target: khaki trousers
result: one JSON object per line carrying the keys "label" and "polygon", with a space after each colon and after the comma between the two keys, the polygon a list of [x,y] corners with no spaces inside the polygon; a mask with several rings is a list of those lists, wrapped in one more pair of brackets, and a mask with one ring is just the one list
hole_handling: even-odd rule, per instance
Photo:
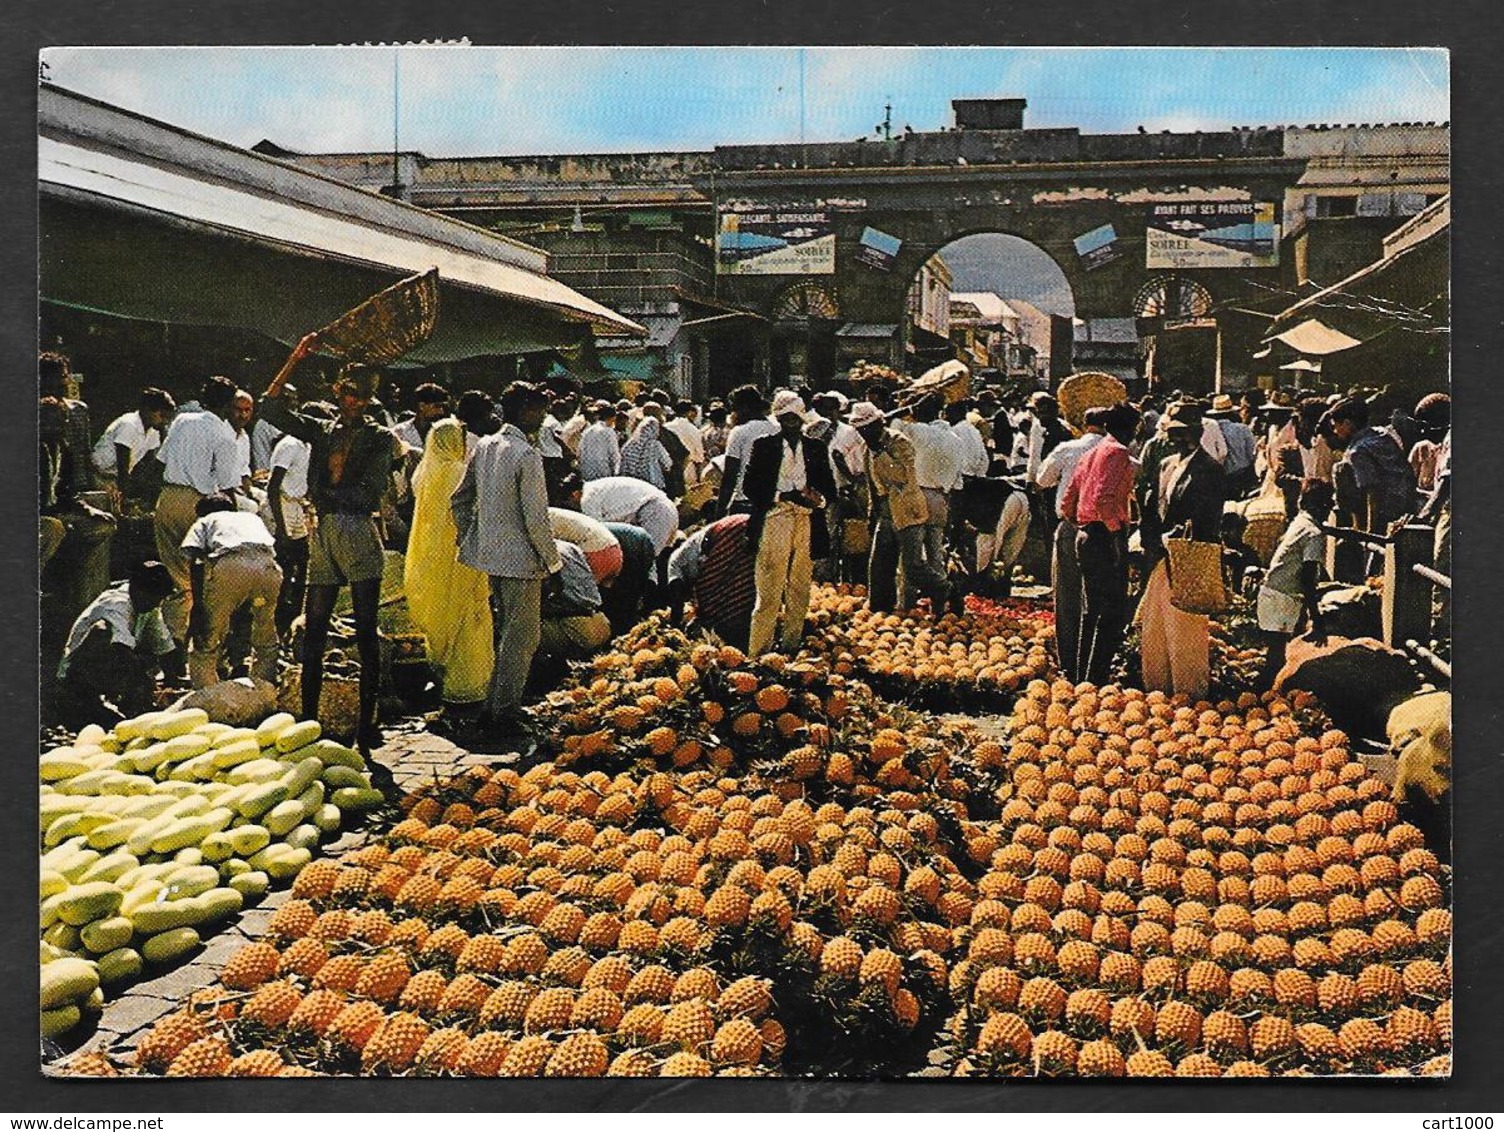
{"label": "khaki trousers", "polygon": [[205,633],[203,647],[191,642],[188,666],[192,686],[200,688],[220,682],[219,665],[232,618],[239,609],[248,605],[251,617],[252,677],[274,682],[279,639],[275,616],[283,575],[270,548],[258,548],[230,552],[207,562],[204,575]]}
{"label": "khaki trousers", "polygon": [[166,483],[159,494],[154,514],[154,533],[158,559],[167,569],[174,583],[175,592],[162,602],[161,610],[169,631],[180,644],[185,641],[191,603],[189,565],[181,547],[182,540],[196,519],[196,506],[201,496],[192,487]]}
{"label": "khaki trousers", "polygon": [[1172,593],[1166,560],[1161,559],[1151,573],[1140,607],[1142,672],[1144,687],[1148,690],[1160,690],[1172,695],[1185,694],[1194,702],[1205,697],[1209,681],[1210,622],[1206,616],[1187,613],[1175,608],[1171,601]]}
{"label": "khaki trousers", "polygon": [[785,651],[794,652],[802,638],[810,594],[813,566],[810,554],[811,536],[811,510],[787,503],[774,505],[766,516],[755,562],[756,600],[752,614],[748,654],[754,658],[770,650],[781,615],[782,623],[781,645]]}
{"label": "khaki trousers", "polygon": [[539,652],[549,655],[578,658],[593,654],[611,638],[610,622],[603,613],[597,612],[593,614],[545,619],[541,622]]}

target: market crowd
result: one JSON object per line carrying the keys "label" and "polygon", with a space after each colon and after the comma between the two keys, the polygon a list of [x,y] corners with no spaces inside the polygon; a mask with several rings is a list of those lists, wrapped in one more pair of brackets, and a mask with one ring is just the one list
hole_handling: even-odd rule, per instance
{"label": "market crowd", "polygon": [[[402,416],[381,401],[381,373],[356,364],[341,368],[328,401],[303,401],[291,380],[318,343],[310,334],[258,397],[217,376],[183,404],[154,387],[96,436],[61,353],[41,356],[41,550],[45,584],[71,622],[56,665],[55,716],[74,725],[148,708],[161,680],[203,688],[239,672],[276,682],[279,656],[296,634],[303,717],[317,716],[327,648],[341,591],[347,588],[360,670],[358,745],[377,746],[378,613],[391,550],[400,550],[407,610],[424,639],[444,706],[433,722],[479,748],[513,739],[531,726],[523,698],[657,609],[755,654],[799,647],[814,579],[865,584],[872,609],[944,617],[975,591],[1005,596],[1031,533],[1049,548],[1060,669],[1072,680],[1109,681],[1136,620],[1143,686],[1201,698],[1209,681],[1209,616],[1193,599],[1196,589],[1251,586],[1274,673],[1292,636],[1323,631],[1318,588],[1328,573],[1356,582],[1373,572],[1360,543],[1348,544],[1328,571],[1326,525],[1383,534],[1402,521],[1434,523],[1438,568],[1450,571],[1450,399],[1438,393],[1380,420],[1363,395],[1173,396],[1090,408],[1073,425],[1049,392],[1011,399],[992,389],[907,389],[882,381],[840,390],[738,388],[706,407],[652,388],[618,401],[517,381],[498,398],[419,384]],[[122,514],[149,511],[156,554],[110,580],[110,542]]]}

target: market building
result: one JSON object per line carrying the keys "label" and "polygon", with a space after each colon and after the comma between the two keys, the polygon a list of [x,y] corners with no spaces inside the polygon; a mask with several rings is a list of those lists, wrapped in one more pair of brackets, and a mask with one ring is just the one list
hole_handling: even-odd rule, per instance
{"label": "market building", "polygon": [[[1445,123],[1262,127],[1213,132],[1094,135],[1071,128],[1030,128],[1024,99],[956,100],[952,128],[848,142],[718,146],[709,151],[546,156],[434,158],[419,154],[291,154],[266,141],[256,148],[300,165],[528,240],[552,253],[556,277],[641,321],[660,318],[659,329],[628,349],[681,392],[720,393],[745,379],[774,383],[802,374],[818,384],[886,345],[908,356],[900,325],[912,286],[931,257],[960,236],[993,231],[1023,237],[1047,253],[1065,273],[1079,320],[1135,319],[1142,371],[1154,384],[1234,388],[1272,378],[1257,357],[1270,318],[1305,290],[1330,284],[1379,254],[1377,242],[1447,188],[1450,132]],[[1070,371],[1068,326],[1051,329],[1051,379]],[[655,293],[638,295],[631,274],[654,277]]]}

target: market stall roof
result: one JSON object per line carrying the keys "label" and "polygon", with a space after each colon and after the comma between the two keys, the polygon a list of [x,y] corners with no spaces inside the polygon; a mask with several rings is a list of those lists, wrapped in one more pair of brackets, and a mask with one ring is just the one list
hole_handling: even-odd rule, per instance
{"label": "market stall roof", "polygon": [[439,330],[412,360],[436,361],[546,347],[575,338],[587,327],[596,334],[644,334],[644,327],[543,274],[548,257],[536,248],[46,84],[39,91],[39,190],[42,201],[42,296],[45,300],[157,321],[244,326],[290,342],[394,279],[437,267],[443,284]]}
{"label": "market stall roof", "polygon": [[873,324],[849,322],[843,324],[836,332],[835,336],[839,338],[878,339],[885,339],[890,338],[897,332],[898,328],[896,324]]}
{"label": "market stall roof", "polygon": [[1312,317],[1280,333],[1273,335],[1270,340],[1278,340],[1300,353],[1321,356],[1347,349],[1360,344],[1360,340],[1343,333]]}
{"label": "market stall roof", "polygon": [[1400,328],[1429,333],[1447,330],[1450,236],[1450,194],[1432,204],[1385,237],[1382,257],[1341,280],[1289,306],[1277,315],[1267,341],[1319,315],[1323,324],[1337,323],[1341,331],[1364,342],[1384,331]]}

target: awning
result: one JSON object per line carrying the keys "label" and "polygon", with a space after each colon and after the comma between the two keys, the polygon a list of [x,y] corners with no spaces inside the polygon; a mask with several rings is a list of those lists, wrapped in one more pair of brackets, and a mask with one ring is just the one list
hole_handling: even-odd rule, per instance
{"label": "awning", "polygon": [[441,278],[440,318],[435,336],[403,361],[418,364],[543,349],[575,341],[586,328],[597,334],[643,334],[645,328],[541,273],[547,257],[524,244],[44,84],[39,94],[40,275],[43,300],[125,317],[170,323],[243,327],[289,343],[398,278],[437,267]]}
{"label": "awning", "polygon": [[838,338],[871,339],[888,339],[893,337],[898,329],[897,324],[872,324],[848,322],[839,327],[834,335]]}
{"label": "awning", "polygon": [[1302,354],[1322,356],[1338,352],[1360,344],[1360,340],[1328,326],[1313,317],[1273,336],[1270,340],[1278,340]]}
{"label": "awning", "polygon": [[1321,362],[1302,358],[1280,366],[1279,369],[1287,371],[1320,372],[1322,368]]}

